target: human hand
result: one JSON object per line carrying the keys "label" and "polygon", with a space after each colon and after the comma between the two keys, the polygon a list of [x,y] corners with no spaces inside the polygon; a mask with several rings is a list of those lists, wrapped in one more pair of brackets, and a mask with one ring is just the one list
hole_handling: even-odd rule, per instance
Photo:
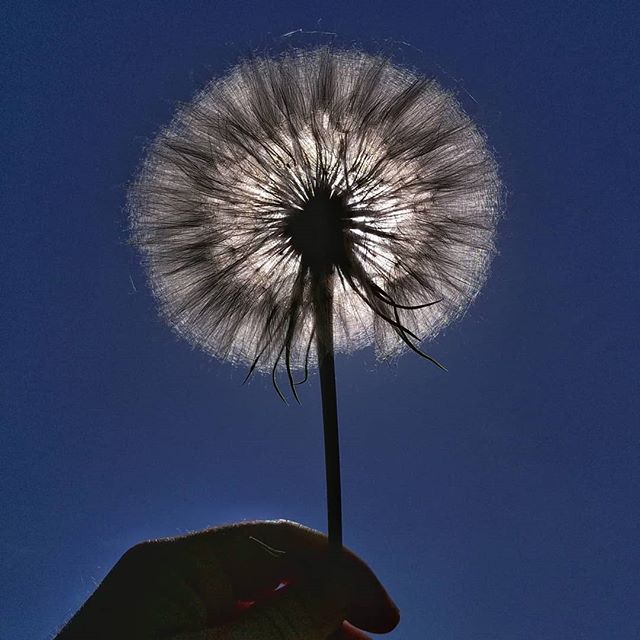
{"label": "human hand", "polygon": [[387,633],[398,625],[399,613],[377,578],[362,560],[346,549],[340,554],[331,553],[325,535],[289,521],[259,521],[220,527],[180,537],[142,543],[127,551],[80,610],[55,640],[328,640],[367,639],[360,629],[376,633]]}

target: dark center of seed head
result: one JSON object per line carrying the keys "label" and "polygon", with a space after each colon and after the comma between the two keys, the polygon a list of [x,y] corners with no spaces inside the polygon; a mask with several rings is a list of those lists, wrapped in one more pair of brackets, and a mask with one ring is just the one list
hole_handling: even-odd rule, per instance
{"label": "dark center of seed head", "polygon": [[320,273],[329,273],[333,267],[344,264],[347,252],[347,235],[345,231],[352,213],[346,202],[346,195],[333,195],[327,190],[318,190],[309,200],[302,209],[292,210],[287,218],[286,231],[292,247],[301,257],[303,263],[313,271]]}

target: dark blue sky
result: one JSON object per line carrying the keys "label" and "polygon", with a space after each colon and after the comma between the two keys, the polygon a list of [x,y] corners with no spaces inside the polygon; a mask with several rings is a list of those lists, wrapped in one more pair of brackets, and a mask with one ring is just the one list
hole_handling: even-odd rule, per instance
{"label": "dark blue sky", "polygon": [[[124,198],[145,146],[162,124],[209,79],[255,48],[277,50],[286,44],[279,35],[299,28],[337,32],[341,42],[388,50],[454,89],[494,145],[507,188],[507,215],[499,228],[499,249],[490,280],[468,315],[427,348],[450,369],[447,374],[409,355],[392,364],[377,364],[370,350],[338,361],[342,433],[346,543],[369,561],[400,606],[404,620],[392,638],[452,640],[636,640],[640,635],[640,504],[638,285],[639,10],[635,2],[493,2],[239,3],[225,2],[5,3],[0,34],[2,101],[2,278],[0,484],[0,638],[46,640],[83,601],[122,553],[135,542],[243,519],[287,517],[324,530],[324,481],[317,377],[303,390],[303,406],[284,407],[264,378],[242,388],[243,372],[212,360],[179,341],[158,318],[135,253],[128,244]],[[295,36],[285,42],[310,44],[313,36]]]}

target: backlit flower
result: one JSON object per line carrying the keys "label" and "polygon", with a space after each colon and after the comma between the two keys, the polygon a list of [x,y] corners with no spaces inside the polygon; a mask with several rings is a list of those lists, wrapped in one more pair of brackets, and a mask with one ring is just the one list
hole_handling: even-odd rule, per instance
{"label": "backlit flower", "polygon": [[462,314],[483,285],[492,256],[500,190],[495,165],[484,138],[447,90],[382,58],[359,52],[324,49],[293,52],[276,59],[258,58],[247,61],[212,83],[178,112],[171,124],[154,140],[129,198],[134,238],[143,253],[153,291],[168,322],[182,336],[217,357],[247,364],[250,370],[304,369],[316,361],[312,291],[314,278],[329,277],[333,291],[333,339],[336,352],[349,352],[373,343],[379,357],[391,356],[435,336],[445,325]]}

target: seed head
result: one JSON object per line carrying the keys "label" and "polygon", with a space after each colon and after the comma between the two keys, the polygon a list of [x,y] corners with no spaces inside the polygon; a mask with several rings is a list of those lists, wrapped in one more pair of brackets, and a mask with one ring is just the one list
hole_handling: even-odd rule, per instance
{"label": "seed head", "polygon": [[259,369],[276,369],[281,361],[292,371],[315,362],[312,282],[329,277],[333,287],[335,351],[351,351],[373,343],[379,356],[387,357],[435,336],[446,324],[463,313],[484,282],[494,250],[494,234],[499,202],[499,183],[494,162],[483,137],[450,94],[438,84],[393,65],[389,60],[359,52],[324,49],[293,52],[276,59],[258,58],[240,64],[226,76],[210,83],[155,139],[129,196],[133,235],[143,254],[152,287],[166,320],[181,335],[213,355]]}

